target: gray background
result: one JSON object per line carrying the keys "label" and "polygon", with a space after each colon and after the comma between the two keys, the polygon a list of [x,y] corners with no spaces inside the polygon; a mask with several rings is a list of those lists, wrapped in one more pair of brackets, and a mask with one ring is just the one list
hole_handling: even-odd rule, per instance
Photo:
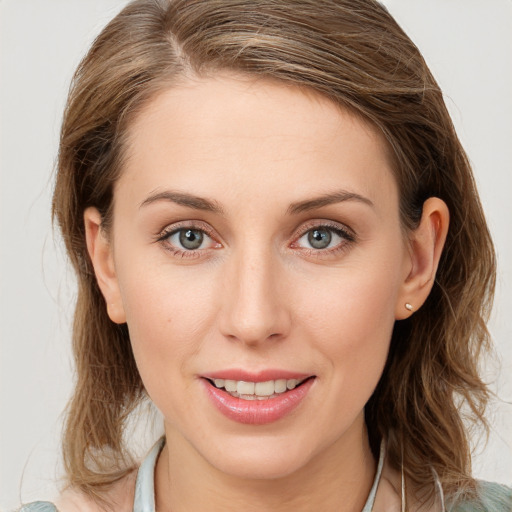
{"label": "gray background", "polygon": [[[68,85],[73,71],[95,35],[126,2],[117,0],[0,0],[1,89],[0,210],[0,510],[10,509],[22,501],[52,497],[61,470],[58,444],[62,411],[70,394],[72,378],[69,335],[74,286],[58,236],[53,236],[49,215],[52,171],[56,155],[59,125]],[[422,51],[443,89],[457,129],[471,159],[499,256],[499,278],[496,305],[491,325],[499,357],[498,362],[489,366],[487,373],[502,401],[495,401],[490,412],[493,430],[487,447],[478,446],[474,464],[476,476],[512,485],[512,239],[511,235],[512,206],[512,1],[505,0],[387,0],[386,4]]]}

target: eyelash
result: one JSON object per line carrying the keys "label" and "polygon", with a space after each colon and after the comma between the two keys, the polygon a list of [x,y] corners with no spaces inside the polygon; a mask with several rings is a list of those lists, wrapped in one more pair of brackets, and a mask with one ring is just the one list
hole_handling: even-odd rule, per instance
{"label": "eyelash", "polygon": [[203,233],[213,241],[217,243],[217,248],[222,245],[216,240],[212,230],[207,225],[200,222],[188,222],[171,225],[167,227],[157,235],[156,241],[163,245],[164,249],[171,252],[173,256],[184,258],[193,258],[193,259],[201,257],[201,252],[206,249],[189,250],[185,249],[180,249],[170,244],[168,240],[171,236],[185,230],[190,230],[199,231]]}
{"label": "eyelash", "polygon": [[[333,256],[348,249],[350,245],[356,242],[356,236],[353,231],[336,223],[321,221],[316,221],[305,226],[293,237],[295,241],[290,245],[293,247],[302,251],[308,256],[319,258]],[[340,237],[343,240],[334,246],[334,247],[322,249],[307,248],[296,246],[297,242],[304,236],[315,229],[324,229],[333,233]]]}
{"label": "eyelash", "polygon": [[[353,231],[334,223],[322,222],[317,221],[301,228],[293,237],[295,241],[290,244],[292,248],[300,250],[308,256],[319,257],[331,256],[345,250],[356,241],[356,237]],[[188,258],[200,258],[206,249],[180,249],[173,246],[168,241],[169,237],[182,231],[188,229],[202,232],[213,241],[217,243],[217,247],[212,248],[220,248],[221,244],[217,242],[212,230],[207,225],[200,222],[188,222],[181,224],[175,224],[167,227],[157,235],[156,242],[162,244],[166,251],[170,251],[175,257]],[[318,249],[301,247],[296,244],[303,236],[316,229],[323,229],[335,234],[344,240],[332,248]]]}

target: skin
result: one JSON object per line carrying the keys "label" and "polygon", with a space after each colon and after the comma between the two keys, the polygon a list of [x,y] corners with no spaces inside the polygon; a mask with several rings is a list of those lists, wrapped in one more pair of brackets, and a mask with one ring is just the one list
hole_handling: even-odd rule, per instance
{"label": "skin", "polygon": [[[372,126],[314,93],[275,83],[227,74],[190,81],[157,95],[131,125],[126,165],[115,187],[112,232],[104,234],[98,212],[92,207],[84,213],[89,252],[113,322],[127,322],[137,364],[147,392],[164,416],[167,443],[157,465],[155,477],[157,511],[249,511],[340,511],[361,511],[375,475],[376,462],[370,452],[364,421],[364,406],[383,372],[394,322],[414,314],[403,306],[408,302],[417,310],[430,292],[448,226],[448,211],[444,202],[432,197],[425,204],[420,227],[405,236],[399,220],[397,187],[385,142]],[[252,371],[274,368],[315,375],[312,387],[298,407],[284,418],[266,425],[243,425],[222,416],[207,398],[201,374],[236,367]],[[180,227],[207,232],[200,248],[193,253],[179,246],[179,236],[167,236]],[[334,229],[329,247],[317,250],[308,243],[308,232],[319,225]],[[169,192],[208,199],[215,211],[200,209],[198,204],[177,204]],[[304,206],[304,202],[338,193],[337,202]]]}

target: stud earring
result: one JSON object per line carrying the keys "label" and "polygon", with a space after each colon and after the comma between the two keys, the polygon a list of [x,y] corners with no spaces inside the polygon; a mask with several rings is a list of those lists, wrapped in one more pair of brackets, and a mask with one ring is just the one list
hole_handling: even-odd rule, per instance
{"label": "stud earring", "polygon": [[405,303],[404,307],[405,305],[405,307],[408,311],[412,311],[413,310],[413,306],[409,303]]}

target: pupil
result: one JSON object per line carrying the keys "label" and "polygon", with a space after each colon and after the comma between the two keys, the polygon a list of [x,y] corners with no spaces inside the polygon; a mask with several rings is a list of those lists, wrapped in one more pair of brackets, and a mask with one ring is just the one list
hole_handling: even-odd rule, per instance
{"label": "pupil", "polygon": [[329,230],[322,228],[318,228],[309,232],[308,236],[308,240],[311,246],[317,249],[323,249],[328,247],[331,241],[331,234]]}
{"label": "pupil", "polygon": [[187,249],[192,250],[196,249],[200,247],[203,241],[203,235],[202,231],[189,229],[187,230],[182,230],[180,233],[179,239],[182,246]]}

